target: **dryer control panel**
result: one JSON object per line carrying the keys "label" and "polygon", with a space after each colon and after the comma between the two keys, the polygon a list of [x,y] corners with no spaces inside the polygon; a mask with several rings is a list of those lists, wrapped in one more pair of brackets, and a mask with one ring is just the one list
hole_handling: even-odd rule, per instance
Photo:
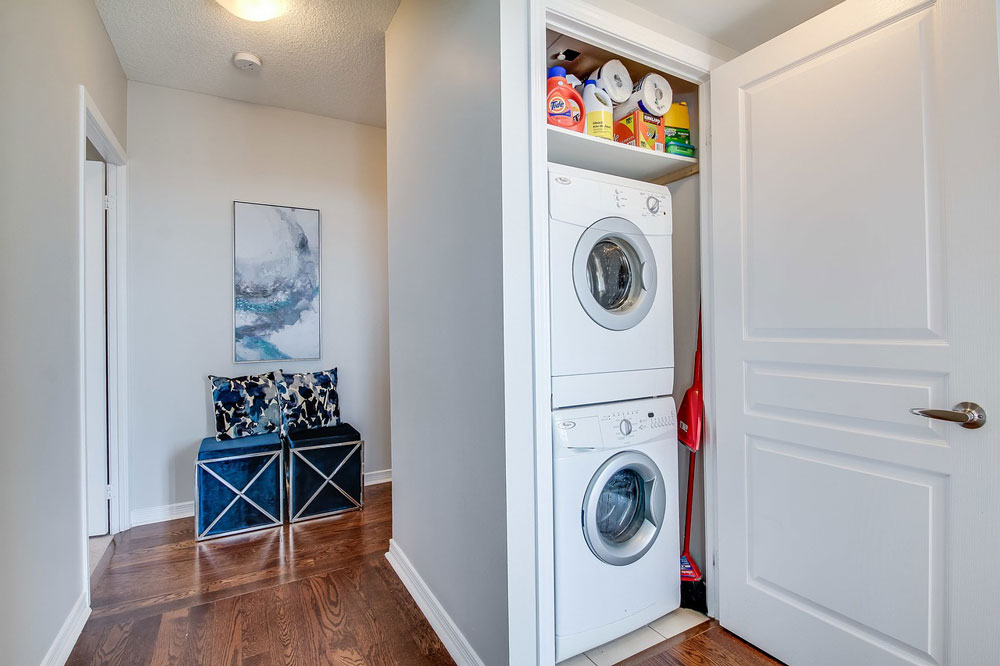
{"label": "dryer control panel", "polygon": [[604,217],[622,217],[638,224],[646,235],[670,235],[672,231],[672,205],[670,190],[665,186],[636,181],[555,164],[549,164],[549,212],[552,219],[585,227]]}
{"label": "dryer control panel", "polygon": [[568,408],[553,411],[553,442],[557,456],[560,451],[610,449],[637,445],[660,439],[676,439],[676,412],[672,397],[664,397]]}

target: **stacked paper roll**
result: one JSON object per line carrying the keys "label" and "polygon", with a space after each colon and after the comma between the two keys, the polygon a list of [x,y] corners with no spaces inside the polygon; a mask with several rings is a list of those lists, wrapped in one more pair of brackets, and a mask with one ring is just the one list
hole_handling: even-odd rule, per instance
{"label": "stacked paper roll", "polygon": [[667,80],[661,75],[654,73],[648,73],[635,83],[632,93],[626,101],[615,108],[614,113],[614,120],[617,121],[637,110],[641,110],[645,113],[656,116],[664,116],[670,108],[672,103],[672,90]]}
{"label": "stacked paper roll", "polygon": [[615,105],[626,102],[632,93],[633,83],[628,71],[620,60],[615,59],[607,62],[592,73],[586,78],[596,80],[598,87],[605,91]]}

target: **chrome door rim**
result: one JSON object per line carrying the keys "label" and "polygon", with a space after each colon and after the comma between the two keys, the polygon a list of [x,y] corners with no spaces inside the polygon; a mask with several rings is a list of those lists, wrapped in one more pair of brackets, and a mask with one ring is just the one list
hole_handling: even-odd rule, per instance
{"label": "chrome door rim", "polygon": [[[608,217],[597,221],[583,232],[575,249],[573,261],[573,280],[578,299],[588,316],[596,323],[609,330],[627,330],[641,322],[649,312],[656,296],[657,280],[657,266],[650,244],[640,229],[631,221],[618,217]],[[599,304],[590,291],[587,273],[587,264],[592,250],[598,243],[609,241],[628,246],[638,259],[640,265],[634,268],[632,279],[639,284],[638,296],[629,308],[620,311],[608,310]]]}
{"label": "chrome door rim", "polygon": [[[604,462],[592,478],[584,497],[582,511],[582,527],[586,541],[594,555],[604,562],[616,566],[628,565],[640,559],[654,544],[662,526],[666,503],[665,486],[659,469],[650,457],[638,451],[624,451],[613,456]],[[646,514],[641,527],[633,537],[621,544],[611,543],[602,536],[597,521],[597,507],[600,496],[605,486],[615,474],[623,470],[631,470],[644,480]]]}

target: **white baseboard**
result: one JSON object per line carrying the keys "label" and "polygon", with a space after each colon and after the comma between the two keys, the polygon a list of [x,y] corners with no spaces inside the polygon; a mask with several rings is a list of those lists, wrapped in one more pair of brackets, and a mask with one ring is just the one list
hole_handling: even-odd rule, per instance
{"label": "white baseboard", "polygon": [[[194,501],[188,501],[174,504],[157,506],[140,509],[136,509],[131,512],[131,523],[132,527],[194,516]],[[369,471],[364,474],[364,484],[368,486],[392,482],[392,469]]]}
{"label": "white baseboard", "polygon": [[134,509],[131,513],[131,526],[133,527],[180,518],[194,517],[194,501],[188,501],[174,504],[157,506],[140,509]]}
{"label": "white baseboard", "polygon": [[68,659],[91,613],[91,609],[88,605],[86,590],[81,593],[41,662],[40,666],[63,666]]}
{"label": "white baseboard", "polygon": [[409,560],[394,540],[390,539],[389,549],[385,557],[393,568],[458,666],[485,666],[482,661],[454,622],[417,572]]}
{"label": "white baseboard", "polygon": [[392,470],[390,469],[372,471],[364,473],[364,485],[368,486],[391,482],[392,478]]}

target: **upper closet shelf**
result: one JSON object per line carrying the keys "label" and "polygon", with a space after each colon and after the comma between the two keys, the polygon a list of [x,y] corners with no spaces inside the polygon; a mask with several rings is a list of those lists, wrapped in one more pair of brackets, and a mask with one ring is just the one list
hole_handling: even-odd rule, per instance
{"label": "upper closet shelf", "polygon": [[698,162],[697,158],[668,154],[614,142],[558,127],[548,125],[548,160],[560,164],[642,181],[658,181],[679,171],[694,169]]}

